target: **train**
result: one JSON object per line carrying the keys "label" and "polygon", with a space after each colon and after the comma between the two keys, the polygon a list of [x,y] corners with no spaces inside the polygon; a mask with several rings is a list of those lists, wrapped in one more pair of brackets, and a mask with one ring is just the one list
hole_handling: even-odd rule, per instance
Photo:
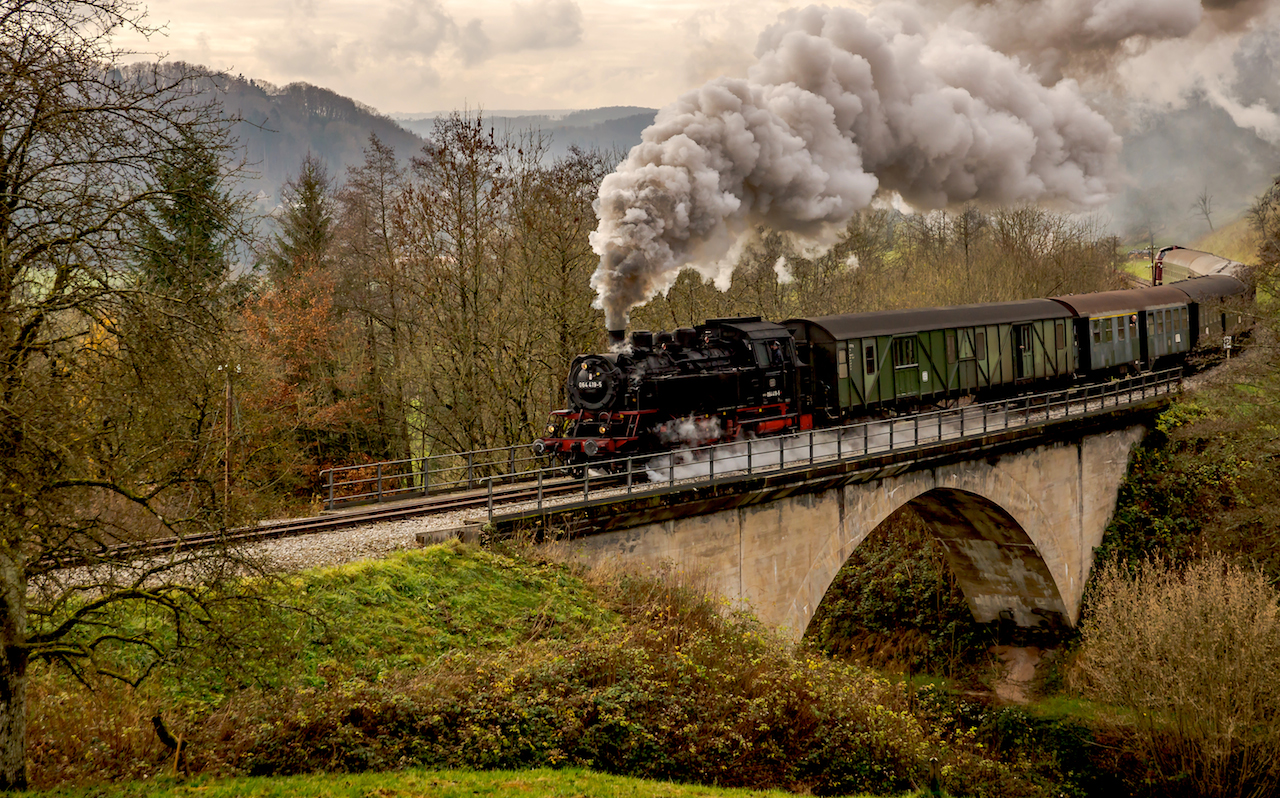
{"label": "train", "polygon": [[930,407],[947,407],[1171,365],[1183,360],[1202,343],[1219,341],[1248,329],[1249,288],[1233,273],[1215,272],[1163,285],[999,303],[830,315],[771,322],[759,317],[720,318],[670,332],[610,331],[611,352],[579,355],[571,364],[566,386],[569,407],[553,411],[544,434],[531,444],[535,453],[553,464],[578,468],[671,449],[821,428]]}

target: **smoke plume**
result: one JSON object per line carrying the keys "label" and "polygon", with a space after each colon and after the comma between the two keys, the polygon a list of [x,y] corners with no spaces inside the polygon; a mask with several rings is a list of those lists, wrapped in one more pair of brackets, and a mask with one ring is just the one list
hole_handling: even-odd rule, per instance
{"label": "smoke plume", "polygon": [[1059,200],[1090,207],[1106,200],[1119,186],[1119,139],[1108,122],[1084,102],[1072,80],[1046,86],[1016,60],[985,44],[977,35],[948,23],[932,24],[921,11],[905,4],[887,4],[866,16],[852,10],[815,7],[787,12],[760,37],[757,62],[743,79],[720,78],[688,93],[661,111],[619,169],[603,181],[596,210],[601,220],[590,241],[602,260],[592,280],[609,329],[623,329],[630,309],[668,288],[683,267],[694,266],[723,285],[738,251],[758,223],[815,242],[829,242],[851,216],[881,192],[895,192],[915,207],[934,208],[969,200],[998,202]]}

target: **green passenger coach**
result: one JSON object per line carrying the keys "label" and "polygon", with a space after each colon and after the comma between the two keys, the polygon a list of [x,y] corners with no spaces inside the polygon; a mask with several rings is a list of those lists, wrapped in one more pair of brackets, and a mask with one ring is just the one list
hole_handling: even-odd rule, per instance
{"label": "green passenger coach", "polygon": [[792,319],[784,322],[795,339],[800,359],[807,364],[815,410],[839,419],[898,402],[945,402],[972,393],[1031,381],[1070,377],[1076,370],[1076,354],[1071,327],[1072,312],[1057,301],[1040,299],[1003,303]]}

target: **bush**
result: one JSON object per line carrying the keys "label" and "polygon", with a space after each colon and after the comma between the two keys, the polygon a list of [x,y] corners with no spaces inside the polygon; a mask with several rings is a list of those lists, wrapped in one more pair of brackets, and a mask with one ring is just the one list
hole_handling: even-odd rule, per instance
{"label": "bush", "polygon": [[[428,668],[393,672],[380,680],[329,674],[329,688],[247,692],[233,698],[202,727],[192,745],[194,766],[276,775],[321,769],[354,771],[415,765],[475,769],[579,766],[616,774],[733,786],[788,788],[820,794],[859,792],[895,794],[926,784],[930,756],[941,759],[947,789],[971,795],[1042,795],[1042,789],[1002,762],[985,757],[963,735],[938,735],[914,717],[907,688],[856,668],[798,650],[772,637],[749,615],[732,613],[705,593],[670,574],[656,578],[615,573],[595,583],[603,601],[622,616],[624,624],[572,639],[546,639],[497,652],[449,655]],[[221,762],[197,758],[200,751],[220,752]]]}
{"label": "bush", "polygon": [[1275,676],[1280,657],[1280,598],[1259,571],[1230,563],[1221,556],[1210,556],[1175,570],[1160,561],[1146,561],[1130,569],[1111,563],[1095,574],[1096,590],[1081,627],[1082,640],[1076,674],[1089,695],[1129,710],[1133,732],[1127,739],[1147,771],[1134,777],[1151,789],[1169,795],[1228,796],[1271,795],[1280,789],[1280,683]]}

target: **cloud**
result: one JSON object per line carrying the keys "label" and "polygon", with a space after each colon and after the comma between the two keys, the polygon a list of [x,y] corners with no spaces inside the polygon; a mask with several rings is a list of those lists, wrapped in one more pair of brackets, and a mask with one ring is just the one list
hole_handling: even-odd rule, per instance
{"label": "cloud", "polygon": [[463,61],[466,66],[472,66],[481,63],[486,60],[492,55],[493,47],[491,40],[485,32],[482,23],[478,20],[471,20],[459,31],[458,40],[458,49]]}
{"label": "cloud", "polygon": [[572,46],[581,41],[583,34],[583,13],[576,0],[532,0],[528,2],[516,2],[511,5],[510,25],[502,43],[503,49],[511,51],[553,49]]}
{"label": "cloud", "polygon": [[382,55],[405,56],[423,58],[433,56],[443,45],[457,41],[459,34],[458,25],[438,0],[403,0],[389,7],[383,17],[380,27],[372,41],[368,55],[374,61]]}
{"label": "cloud", "polygon": [[696,85],[721,76],[743,76],[755,60],[751,45],[756,36],[746,34],[740,10],[736,16],[733,8],[699,9],[689,15],[680,26],[684,35],[685,63],[685,75],[690,84]]}

